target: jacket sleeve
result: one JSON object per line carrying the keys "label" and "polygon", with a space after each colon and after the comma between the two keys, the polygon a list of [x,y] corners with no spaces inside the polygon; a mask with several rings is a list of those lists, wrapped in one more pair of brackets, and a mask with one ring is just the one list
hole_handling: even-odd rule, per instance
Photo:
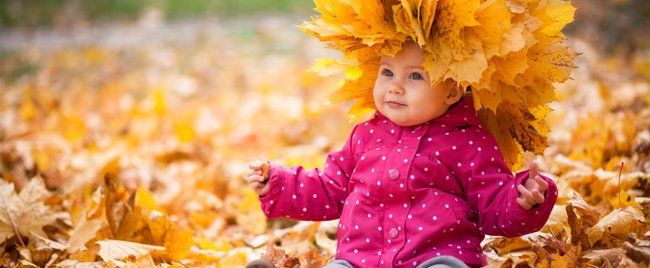
{"label": "jacket sleeve", "polygon": [[283,167],[272,162],[269,174],[269,192],[265,195],[259,197],[263,211],[267,217],[272,218],[284,217],[294,219],[315,221],[336,219],[340,217],[344,201],[348,194],[348,183],[356,162],[354,151],[353,141],[356,126],[350,137],[340,151],[330,153],[327,157],[324,169],[315,168],[311,170],[307,170],[300,166],[289,167]]}
{"label": "jacket sleeve", "polygon": [[496,146],[496,142],[492,139],[488,139],[487,144],[483,144],[485,149],[481,151],[476,150],[472,153],[467,154],[465,160],[469,167],[458,171],[464,179],[467,200],[478,217],[479,228],[484,234],[510,237],[519,236],[540,230],[546,223],[555,204],[558,191],[554,181],[545,176],[539,174],[548,184],[548,188],[544,194],[545,198],[544,202],[528,210],[520,206],[515,200],[520,196],[517,187],[525,182],[529,174],[527,170],[513,175]]}

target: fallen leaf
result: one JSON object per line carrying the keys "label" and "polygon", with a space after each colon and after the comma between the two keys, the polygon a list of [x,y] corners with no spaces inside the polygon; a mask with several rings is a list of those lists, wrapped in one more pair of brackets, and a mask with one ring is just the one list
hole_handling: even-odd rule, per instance
{"label": "fallen leaf", "polygon": [[129,256],[139,257],[154,251],[164,251],[165,247],[143,244],[120,240],[101,240],[95,242],[100,246],[100,250],[98,254],[105,262],[112,261],[118,261],[123,259]]}

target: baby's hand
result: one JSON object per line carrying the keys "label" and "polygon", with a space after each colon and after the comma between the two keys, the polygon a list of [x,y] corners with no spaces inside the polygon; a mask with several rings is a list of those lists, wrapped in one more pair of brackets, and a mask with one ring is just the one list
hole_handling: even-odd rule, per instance
{"label": "baby's hand", "polygon": [[545,201],[544,194],[548,187],[548,183],[540,176],[538,170],[536,162],[531,162],[529,169],[529,177],[524,183],[524,184],[517,187],[520,197],[516,200],[519,205],[526,209],[530,209],[537,204],[541,204]]}
{"label": "baby's hand", "polygon": [[246,180],[258,195],[265,195],[269,190],[268,182],[269,176],[269,170],[270,166],[268,162],[264,161],[255,161],[249,163],[249,170],[246,175]]}

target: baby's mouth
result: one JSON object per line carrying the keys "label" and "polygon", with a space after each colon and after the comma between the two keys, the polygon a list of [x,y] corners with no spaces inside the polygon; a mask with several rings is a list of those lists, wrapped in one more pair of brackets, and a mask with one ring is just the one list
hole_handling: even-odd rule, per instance
{"label": "baby's mouth", "polygon": [[395,101],[386,101],[386,103],[389,107],[394,108],[400,108],[405,107],[408,105]]}

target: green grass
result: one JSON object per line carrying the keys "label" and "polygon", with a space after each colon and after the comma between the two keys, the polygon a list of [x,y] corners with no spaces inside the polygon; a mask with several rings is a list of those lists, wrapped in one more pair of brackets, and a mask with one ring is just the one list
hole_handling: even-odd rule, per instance
{"label": "green grass", "polygon": [[29,27],[54,25],[58,20],[76,17],[92,23],[101,21],[134,20],[148,7],[155,7],[162,11],[167,19],[207,16],[215,16],[224,17],[258,15],[266,13],[292,14],[299,13],[307,14],[314,5],[311,0],[5,0],[0,2],[0,26],[6,27],[21,26]]}

